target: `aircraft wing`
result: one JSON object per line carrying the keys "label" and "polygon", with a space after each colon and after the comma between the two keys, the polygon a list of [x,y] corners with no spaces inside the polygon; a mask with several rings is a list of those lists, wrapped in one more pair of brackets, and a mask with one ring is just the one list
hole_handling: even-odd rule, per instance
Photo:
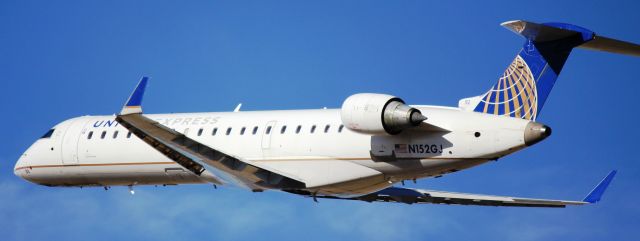
{"label": "aircraft wing", "polygon": [[185,168],[197,175],[202,176],[204,171],[208,171],[214,175],[215,182],[209,179],[203,178],[218,185],[223,180],[255,191],[259,191],[265,188],[288,189],[298,189],[314,188],[355,181],[365,178],[373,178],[380,177],[384,174],[372,169],[343,160],[291,162],[283,161],[253,162],[216,150],[189,137],[142,115],[141,103],[148,78],[144,77],[140,82],[115,120],[152,147]]}
{"label": "aircraft wing", "polygon": [[197,175],[201,175],[206,169],[219,178],[259,192],[264,187],[292,188],[297,189],[305,188],[305,183],[255,165],[233,156],[209,147],[142,115],[141,102],[148,78],[143,77],[116,119],[120,124],[158,151],[174,161]]}
{"label": "aircraft wing", "polygon": [[500,196],[477,194],[448,192],[444,191],[427,190],[407,188],[392,187],[364,196],[353,198],[343,198],[323,196],[318,196],[315,198],[345,199],[372,202],[394,202],[410,204],[426,204],[424,203],[439,204],[474,205],[483,206],[503,206],[526,207],[565,207],[568,205],[581,205],[598,202],[615,175],[617,171],[613,170],[581,201],[570,201],[562,200],[540,199]]}

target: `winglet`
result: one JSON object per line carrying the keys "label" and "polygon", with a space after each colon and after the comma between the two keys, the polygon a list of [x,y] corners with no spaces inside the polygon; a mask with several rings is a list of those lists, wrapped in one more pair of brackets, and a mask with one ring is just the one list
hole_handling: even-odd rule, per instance
{"label": "winglet", "polygon": [[120,113],[120,115],[125,115],[129,114],[142,113],[142,108],[141,106],[143,97],[147,83],[147,82],[149,78],[145,76],[140,81],[125,104]]}
{"label": "winglet", "polygon": [[612,170],[583,200],[584,202],[593,203],[600,201],[602,196],[614,177],[617,172],[616,170]]}

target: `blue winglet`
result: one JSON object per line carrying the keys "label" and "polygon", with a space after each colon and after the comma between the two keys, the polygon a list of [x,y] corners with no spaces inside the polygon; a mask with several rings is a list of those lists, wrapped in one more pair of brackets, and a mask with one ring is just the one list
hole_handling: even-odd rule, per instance
{"label": "blue winglet", "polygon": [[137,113],[142,113],[142,109],[141,106],[143,97],[146,87],[149,78],[145,76],[140,81],[134,90],[123,108],[120,113],[120,115],[123,115]]}
{"label": "blue winglet", "polygon": [[613,179],[617,172],[616,170],[613,170],[585,197],[583,201],[586,202],[591,203],[595,203],[601,200],[601,198],[607,188]]}
{"label": "blue winglet", "polygon": [[134,91],[129,98],[125,106],[141,106],[142,100],[146,86],[148,79],[148,77],[144,76],[140,81]]}

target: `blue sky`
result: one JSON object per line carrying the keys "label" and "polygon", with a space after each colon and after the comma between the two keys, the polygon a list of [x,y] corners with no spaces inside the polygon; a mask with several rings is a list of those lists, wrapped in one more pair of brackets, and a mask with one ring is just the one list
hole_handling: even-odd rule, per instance
{"label": "blue sky", "polygon": [[554,1],[504,2],[468,1],[39,1],[0,1],[0,92],[2,143],[0,147],[0,235],[2,240],[174,240],[178,239],[217,240],[275,239],[284,240],[469,240],[636,240],[640,218],[639,195],[640,169],[635,153],[638,137],[637,74],[640,58],[577,50],[572,53],[538,120],[554,128],[553,136],[536,146],[489,164],[440,178],[423,180],[408,186],[442,190],[563,199],[581,199],[612,168],[620,172],[598,205],[560,209],[529,209],[425,205],[376,204],[322,199],[318,205],[311,200],[277,192],[254,193],[226,188],[213,189],[209,186],[139,187],[133,197],[121,186],[108,191],[96,188],[50,188],[27,183],[13,175],[13,167],[20,154],[37,138],[57,122],[76,116],[116,113],[141,75],[152,76],[145,100],[146,113],[213,111],[230,111],[241,101],[245,110],[286,109],[337,107],[352,93],[377,92],[398,95],[410,103],[455,106],[460,98],[481,94],[490,88],[518,51],[524,40],[499,26],[501,22],[514,19],[567,22],[583,26],[607,36],[640,43],[638,1]]}

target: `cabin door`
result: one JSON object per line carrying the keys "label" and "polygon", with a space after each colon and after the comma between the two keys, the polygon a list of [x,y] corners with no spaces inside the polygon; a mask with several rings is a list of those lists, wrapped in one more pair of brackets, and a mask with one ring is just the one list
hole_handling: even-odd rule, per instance
{"label": "cabin door", "polygon": [[61,150],[63,163],[66,164],[78,164],[79,160],[78,155],[78,142],[82,132],[87,120],[83,118],[84,119],[79,119],[73,120],[63,134]]}
{"label": "cabin door", "polygon": [[267,153],[271,147],[271,142],[273,133],[275,130],[276,121],[269,121],[265,126],[262,133],[262,150],[264,155],[266,151]]}

